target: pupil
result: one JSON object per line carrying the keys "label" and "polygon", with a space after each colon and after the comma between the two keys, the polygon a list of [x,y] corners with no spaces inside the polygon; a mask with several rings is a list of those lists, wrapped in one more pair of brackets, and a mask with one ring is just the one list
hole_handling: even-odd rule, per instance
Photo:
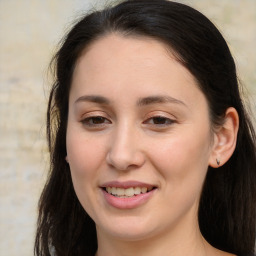
{"label": "pupil", "polygon": [[100,124],[104,122],[104,118],[100,117],[94,117],[92,121],[93,121],[93,124]]}
{"label": "pupil", "polygon": [[154,123],[157,124],[165,124],[166,120],[165,118],[161,117],[155,117],[154,119]]}

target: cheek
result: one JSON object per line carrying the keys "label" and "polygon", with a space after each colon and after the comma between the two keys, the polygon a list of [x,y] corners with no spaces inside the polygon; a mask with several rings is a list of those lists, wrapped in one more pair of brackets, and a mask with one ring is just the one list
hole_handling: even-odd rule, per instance
{"label": "cheek", "polygon": [[98,140],[94,138],[90,139],[82,136],[84,135],[74,132],[67,132],[67,152],[70,165],[73,167],[71,171],[77,175],[82,176],[90,173],[95,171],[101,163],[104,157],[104,147],[102,146],[103,142]]}
{"label": "cheek", "polygon": [[102,138],[90,138],[89,136],[77,131],[74,129],[67,129],[67,151],[71,174],[74,188],[79,199],[84,208],[88,208],[85,204],[90,201],[90,199],[98,188],[97,186],[98,182],[97,178],[98,178],[100,170],[105,158],[104,139],[102,142]]}
{"label": "cheek", "polygon": [[154,159],[154,164],[161,176],[162,196],[159,201],[159,203],[166,206],[166,212],[171,212],[178,218],[179,215],[186,214],[190,209],[194,211],[195,216],[196,216],[202,188],[207,170],[207,159],[208,153],[207,146],[203,140],[196,140],[192,139],[188,140],[189,138],[185,136],[179,137],[177,136],[176,138],[167,143],[160,149],[158,151],[156,147],[151,147],[155,149],[152,153],[152,159]]}
{"label": "cheek", "polygon": [[161,143],[159,143],[150,148],[155,150],[151,152],[151,153],[154,164],[157,168],[163,177],[166,182],[170,182],[170,184],[173,184],[173,188],[177,189],[181,187],[192,186],[201,188],[207,171],[209,155],[209,146],[208,144],[209,138],[208,134],[204,134],[200,133],[196,134],[197,133],[182,133],[172,136],[173,137]]}
{"label": "cheek", "polygon": [[95,195],[98,189],[97,185],[98,181],[99,171],[101,166],[104,161],[105,153],[102,140],[95,139],[95,137],[91,139],[87,137],[83,137],[83,134],[75,132],[74,130],[67,132],[67,151],[71,174],[74,189],[79,200],[83,207],[90,216],[93,216],[93,207]]}

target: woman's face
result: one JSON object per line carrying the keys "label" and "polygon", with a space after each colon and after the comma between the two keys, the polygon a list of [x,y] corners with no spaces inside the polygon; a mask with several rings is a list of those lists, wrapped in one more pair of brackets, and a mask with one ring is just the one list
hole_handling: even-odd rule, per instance
{"label": "woman's face", "polygon": [[85,210],[91,217],[95,221],[98,235],[113,237],[129,240],[138,240],[173,232],[178,230],[188,232],[197,226],[197,211],[201,191],[211,155],[212,147],[209,117],[206,99],[198,87],[194,78],[167,50],[164,44],[152,39],[125,37],[118,35],[108,35],[93,43],[82,55],[78,60],[74,72],[69,101],[69,108],[67,132],[67,157],[70,167],[74,187],[78,198]]}

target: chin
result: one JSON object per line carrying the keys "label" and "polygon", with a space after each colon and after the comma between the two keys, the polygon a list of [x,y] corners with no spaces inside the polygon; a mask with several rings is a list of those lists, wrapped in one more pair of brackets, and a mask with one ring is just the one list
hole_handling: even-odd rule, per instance
{"label": "chin", "polygon": [[137,220],[131,217],[127,217],[125,221],[122,217],[123,220],[116,220],[116,218],[113,222],[106,224],[108,223],[104,223],[100,228],[97,224],[98,229],[97,232],[101,230],[102,229],[104,229],[104,233],[116,238],[119,239],[127,241],[137,241],[149,238],[153,236],[156,231],[152,222],[153,221],[149,222],[141,219],[137,219]]}

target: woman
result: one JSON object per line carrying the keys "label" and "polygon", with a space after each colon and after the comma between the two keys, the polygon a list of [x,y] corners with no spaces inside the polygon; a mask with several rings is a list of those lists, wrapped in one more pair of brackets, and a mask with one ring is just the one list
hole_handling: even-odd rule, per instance
{"label": "woman", "polygon": [[139,0],[135,1],[125,1],[113,7],[87,15],[73,27],[64,40],[56,56],[56,79],[50,95],[48,111],[48,139],[51,156],[51,172],[41,197],[35,251],[35,255],[95,255],[188,255],[193,256],[252,255],[255,243],[256,160],[255,151],[255,133],[240,97],[234,61],[226,43],[217,29],[205,16],[188,6],[168,1]]}

